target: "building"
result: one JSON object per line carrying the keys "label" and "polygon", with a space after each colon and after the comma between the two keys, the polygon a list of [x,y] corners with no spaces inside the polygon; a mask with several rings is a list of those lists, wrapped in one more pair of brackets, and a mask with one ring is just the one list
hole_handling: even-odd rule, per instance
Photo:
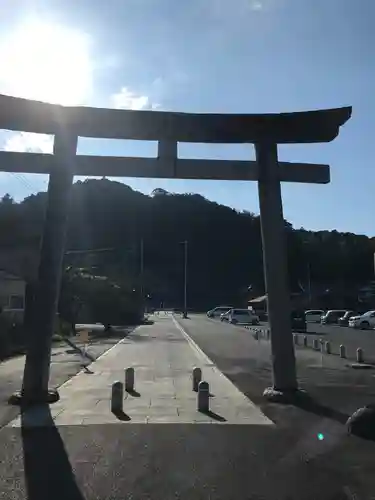
{"label": "building", "polygon": [[26,281],[16,275],[12,274],[5,270],[0,269],[0,306],[3,310],[14,309],[23,310],[25,303]]}
{"label": "building", "polygon": [[[263,295],[252,299],[248,301],[248,308],[252,308],[260,317],[267,314],[267,295]],[[308,308],[308,300],[304,294],[298,293],[291,293],[290,298],[291,309],[304,309]]]}

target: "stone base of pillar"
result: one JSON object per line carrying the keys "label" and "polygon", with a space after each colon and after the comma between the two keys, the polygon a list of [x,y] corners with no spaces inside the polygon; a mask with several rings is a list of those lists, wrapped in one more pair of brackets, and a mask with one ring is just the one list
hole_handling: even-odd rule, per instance
{"label": "stone base of pillar", "polygon": [[277,403],[288,404],[292,404],[302,400],[305,400],[309,398],[308,394],[304,391],[300,389],[288,390],[280,390],[273,387],[269,387],[264,390],[263,395],[264,398],[271,402]]}
{"label": "stone base of pillar", "polygon": [[35,397],[33,395],[32,397],[23,395],[22,391],[17,391],[10,396],[8,400],[8,404],[18,406],[27,407],[36,405],[41,404],[51,404],[59,401],[60,397],[58,391],[54,389],[50,389],[43,393],[36,394]]}

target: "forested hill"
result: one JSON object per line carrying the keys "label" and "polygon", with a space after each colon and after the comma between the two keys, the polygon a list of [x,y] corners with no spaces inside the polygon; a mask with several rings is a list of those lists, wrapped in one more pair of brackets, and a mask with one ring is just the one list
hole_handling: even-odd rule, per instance
{"label": "forested hill", "polygon": [[[135,289],[139,286],[140,243],[143,239],[145,292],[155,304],[162,300],[171,305],[181,304],[183,291],[183,241],[188,241],[188,282],[189,304],[195,307],[242,301],[249,295],[248,288],[252,284],[252,294],[261,294],[264,290],[259,216],[246,212],[240,212],[210,201],[197,194],[172,194],[159,189],[149,196],[140,193],[123,184],[103,179],[75,183],[73,191],[67,249],[92,249],[107,248],[114,249],[92,255],[84,254],[78,257],[65,257],[75,265],[93,265],[103,274],[115,277],[118,282]],[[313,290],[339,288],[353,291],[373,278],[374,240],[364,236],[332,231],[312,232],[301,229],[296,230],[286,222],[291,291],[296,291],[306,287],[310,275]],[[21,273],[32,275],[35,268],[35,258],[40,242],[47,193],[38,193],[17,204],[7,195],[0,200],[0,253],[3,257],[12,255]]]}

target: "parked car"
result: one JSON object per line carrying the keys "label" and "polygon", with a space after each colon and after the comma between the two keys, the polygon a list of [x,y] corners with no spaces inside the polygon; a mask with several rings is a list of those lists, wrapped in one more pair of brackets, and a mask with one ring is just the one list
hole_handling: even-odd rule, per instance
{"label": "parked car", "polygon": [[341,317],[345,314],[346,310],[330,310],[321,316],[321,324],[333,324],[338,323],[338,319]]}
{"label": "parked car", "polygon": [[233,308],[231,307],[233,306],[219,306],[207,312],[207,316],[211,318],[219,317],[224,313]]}
{"label": "parked car", "polygon": [[255,325],[259,324],[259,317],[252,310],[248,309],[237,309],[233,308],[228,311],[224,313],[220,316],[221,321],[227,321],[233,324],[248,324]]}
{"label": "parked car", "polygon": [[291,315],[291,326],[293,331],[302,332],[302,333],[306,332],[306,316],[304,311],[300,310],[292,310]]}
{"label": "parked car", "polygon": [[338,324],[341,326],[348,326],[350,318],[354,316],[358,316],[358,313],[354,311],[350,310],[347,310],[344,315],[338,319]]}
{"label": "parked car", "polygon": [[375,326],[375,311],[371,310],[361,315],[352,317],[349,320],[349,327],[363,329],[373,329]]}
{"label": "parked car", "polygon": [[305,312],[305,316],[306,322],[320,323],[322,315],[324,315],[324,311],[322,310],[308,310],[306,311]]}

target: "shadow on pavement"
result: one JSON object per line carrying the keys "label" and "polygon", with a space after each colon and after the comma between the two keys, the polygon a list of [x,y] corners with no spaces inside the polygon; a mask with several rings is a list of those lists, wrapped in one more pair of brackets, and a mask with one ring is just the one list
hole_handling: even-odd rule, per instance
{"label": "shadow on pavement", "polygon": [[222,416],[210,410],[202,412],[200,412],[206,415],[214,420],[221,422],[225,422],[228,420]]}
{"label": "shadow on pavement", "polygon": [[114,411],[112,412],[118,420],[123,421],[129,421],[132,419],[126,413],[121,410],[117,411]]}
{"label": "shadow on pavement", "polygon": [[55,500],[85,500],[77,484],[65,447],[58,430],[54,424],[50,411],[49,406],[45,405],[42,409],[45,427],[38,427],[31,428],[25,425],[24,414],[21,415],[22,426],[21,431],[23,450],[25,483],[29,500],[48,500],[53,498]]}
{"label": "shadow on pavement", "polygon": [[129,390],[125,391],[128,392],[126,393],[133,397],[137,397],[137,398],[141,397],[141,394],[137,391],[133,389],[134,390]]}
{"label": "shadow on pavement", "polygon": [[342,424],[346,423],[350,415],[346,414],[335,409],[321,404],[309,396],[308,398],[302,398],[294,403],[294,407],[295,406],[308,412],[312,413],[321,417],[328,418],[336,421]]}

